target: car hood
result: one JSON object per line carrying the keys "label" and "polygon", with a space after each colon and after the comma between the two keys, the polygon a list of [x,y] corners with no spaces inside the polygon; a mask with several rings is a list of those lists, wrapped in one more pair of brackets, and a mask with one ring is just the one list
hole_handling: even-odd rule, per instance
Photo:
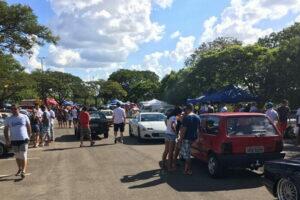
{"label": "car hood", "polygon": [[156,122],[139,122],[140,125],[148,129],[151,128],[154,130],[164,131],[166,130],[166,126],[164,121],[160,121]]}

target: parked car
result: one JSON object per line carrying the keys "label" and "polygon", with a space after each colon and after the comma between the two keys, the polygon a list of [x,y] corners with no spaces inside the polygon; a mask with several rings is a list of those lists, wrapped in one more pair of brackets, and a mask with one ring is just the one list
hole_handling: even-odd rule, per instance
{"label": "parked car", "polygon": [[9,150],[7,146],[5,144],[4,129],[4,119],[2,118],[0,118],[0,157],[6,154]]}
{"label": "parked car", "polygon": [[113,111],[111,110],[101,110],[102,114],[103,112],[104,114],[105,115],[107,120],[108,120],[109,125],[112,125],[113,123]]}
{"label": "parked car", "polygon": [[201,121],[201,132],[197,140],[192,145],[192,155],[197,158],[207,163],[208,171],[211,176],[216,178],[222,176],[225,169],[230,168],[244,168],[257,169],[263,165],[265,161],[266,161],[284,158],[285,154],[281,153],[283,149],[283,139],[276,127],[264,114],[254,113],[213,113],[200,115]]}
{"label": "parked car", "polygon": [[145,139],[164,139],[165,135],[166,128],[165,119],[166,121],[166,117],[165,115],[161,113],[149,112],[144,112],[146,113],[141,113],[136,116],[129,121],[129,135],[132,136],[137,136],[140,142],[141,141]]}
{"label": "parked car", "polygon": [[300,200],[300,157],[286,160],[282,160],[266,162],[264,168],[264,183],[267,189],[276,197],[280,200]]}
{"label": "parked car", "polygon": [[[108,138],[109,130],[109,126],[108,121],[103,113],[99,111],[89,111],[90,117],[90,124],[91,134],[93,138],[95,138],[99,135],[103,134],[105,138]],[[75,126],[75,136],[78,138],[80,138],[80,122],[76,128]]]}

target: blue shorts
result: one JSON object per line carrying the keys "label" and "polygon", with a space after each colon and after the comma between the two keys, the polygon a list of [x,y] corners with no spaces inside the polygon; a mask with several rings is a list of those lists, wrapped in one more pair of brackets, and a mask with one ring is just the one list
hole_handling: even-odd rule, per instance
{"label": "blue shorts", "polygon": [[42,135],[49,134],[50,132],[50,126],[48,126],[42,125],[41,132]]}
{"label": "blue shorts", "polygon": [[166,133],[165,136],[165,141],[171,142],[175,142],[177,137],[176,136],[175,134],[170,134]]}
{"label": "blue shorts", "polygon": [[40,125],[38,124],[33,124],[32,127],[32,132],[35,133],[39,133],[40,131]]}
{"label": "blue shorts", "polygon": [[181,147],[181,149],[180,153],[183,158],[183,159],[187,160],[191,159],[191,147],[192,141],[187,140],[183,140]]}

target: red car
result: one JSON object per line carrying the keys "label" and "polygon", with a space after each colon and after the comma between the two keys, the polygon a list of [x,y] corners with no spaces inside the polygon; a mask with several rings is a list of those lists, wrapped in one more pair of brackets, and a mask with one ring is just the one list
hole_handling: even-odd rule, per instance
{"label": "red car", "polygon": [[266,115],[257,113],[213,113],[200,115],[201,121],[201,132],[197,140],[192,145],[192,155],[197,158],[207,163],[209,174],[213,177],[221,177],[226,168],[249,168],[253,170],[263,166],[265,161],[284,158],[285,154],[281,153],[283,149],[283,139],[276,127],[269,119]]}

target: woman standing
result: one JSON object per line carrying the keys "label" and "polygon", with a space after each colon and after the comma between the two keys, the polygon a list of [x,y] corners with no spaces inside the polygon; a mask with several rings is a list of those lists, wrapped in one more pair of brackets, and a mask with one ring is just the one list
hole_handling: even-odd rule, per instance
{"label": "woman standing", "polygon": [[[177,118],[181,113],[182,112],[181,109],[177,108],[175,108],[167,117],[166,124],[167,128],[165,136],[165,149],[162,156],[162,166],[163,168],[167,168],[168,171],[172,171],[175,170],[173,163],[173,157],[175,145],[176,137],[177,137],[176,132]],[[167,156],[168,158],[168,163],[167,160]]]}

